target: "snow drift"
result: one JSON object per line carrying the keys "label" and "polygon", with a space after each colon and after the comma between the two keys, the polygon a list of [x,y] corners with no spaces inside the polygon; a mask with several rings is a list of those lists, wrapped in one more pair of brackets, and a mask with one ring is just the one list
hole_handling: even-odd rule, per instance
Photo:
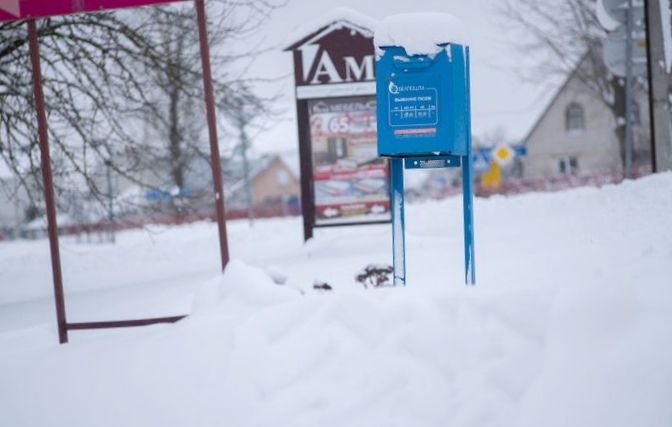
{"label": "snow drift", "polygon": [[[232,240],[245,260],[232,261],[224,274],[204,282],[190,297],[192,315],[178,324],[82,336],[71,344],[57,347],[52,326],[37,323],[0,332],[0,415],[3,425],[134,426],[162,425],[301,426],[669,426],[672,419],[672,344],[669,332],[672,316],[669,264],[672,253],[672,174],[663,174],[619,185],[476,201],[477,248],[481,282],[473,289],[460,284],[459,199],[413,206],[409,210],[409,286],[365,290],[355,284],[353,275],[364,262],[382,262],[389,257],[389,230],[385,227],[328,230],[304,246],[286,238],[301,230],[298,220],[260,221],[252,230],[242,223],[232,225]],[[181,250],[172,258],[175,272],[203,254]],[[319,277],[333,285],[331,293],[311,290],[309,278]],[[288,279],[280,286],[262,268],[274,263]],[[213,225],[187,227],[189,238],[201,241]],[[165,240],[175,246],[186,239],[180,228],[166,233]],[[7,266],[9,243],[0,251],[0,266]],[[131,251],[121,238],[118,251],[123,260]],[[144,285],[135,285],[137,294],[145,292]],[[126,308],[128,299],[113,302]]]}

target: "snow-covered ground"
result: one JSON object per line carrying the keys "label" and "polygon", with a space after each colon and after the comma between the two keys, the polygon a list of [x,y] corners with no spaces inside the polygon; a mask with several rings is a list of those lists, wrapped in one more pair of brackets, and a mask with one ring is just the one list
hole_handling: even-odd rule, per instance
{"label": "snow-covered ground", "polygon": [[[121,233],[117,245],[89,245],[63,240],[62,249],[69,321],[108,320],[193,313],[178,324],[130,329],[71,333],[71,344],[57,346],[46,241],[0,243],[0,426],[512,426],[671,426],[672,414],[672,173],[612,186],[475,201],[478,286],[471,288],[463,286],[461,199],[410,206],[407,212],[408,287],[364,290],[353,277],[365,264],[390,262],[390,226],[372,226],[317,230],[315,240],[302,245],[300,219],[257,221],[252,229],[243,221],[228,226],[233,261],[223,276],[218,274],[216,226],[204,223],[176,228]],[[327,281],[335,290],[323,293],[311,289],[315,280]],[[268,274],[288,276],[285,285],[276,285]]]}

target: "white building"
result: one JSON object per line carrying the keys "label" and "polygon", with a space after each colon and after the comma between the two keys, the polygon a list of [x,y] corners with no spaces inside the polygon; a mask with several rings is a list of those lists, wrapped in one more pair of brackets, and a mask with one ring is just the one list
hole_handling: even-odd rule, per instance
{"label": "white building", "polygon": [[[554,177],[568,175],[616,174],[623,172],[623,163],[617,135],[615,131],[617,124],[611,111],[583,81],[575,72],[570,75],[543,112],[523,142],[527,145],[527,155],[523,161],[524,173],[525,178]],[[633,169],[638,170],[650,168],[651,154],[649,131],[649,113],[647,93],[639,87],[635,95],[635,119],[633,153]]]}
{"label": "white building", "polygon": [[10,177],[0,177],[0,240],[13,236],[18,235],[19,227],[27,220],[27,213],[31,203],[25,188],[22,187],[17,179]]}

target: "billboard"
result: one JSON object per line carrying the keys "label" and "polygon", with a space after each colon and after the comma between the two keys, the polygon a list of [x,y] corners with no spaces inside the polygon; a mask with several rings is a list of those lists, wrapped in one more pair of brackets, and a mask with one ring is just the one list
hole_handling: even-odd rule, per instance
{"label": "billboard", "polygon": [[313,237],[313,228],[320,227],[390,222],[389,203],[389,175],[386,161],[377,158],[375,55],[373,44],[373,31],[376,21],[364,15],[343,9],[335,9],[313,23],[305,26],[291,37],[292,42],[284,49],[293,55],[295,92],[301,180],[301,201],[303,221],[304,241]]}
{"label": "billboard", "polygon": [[389,198],[387,162],[377,156],[376,119],[376,103],[375,96],[362,96],[360,97],[315,99],[308,102],[314,187],[315,225],[321,225],[389,220]]}

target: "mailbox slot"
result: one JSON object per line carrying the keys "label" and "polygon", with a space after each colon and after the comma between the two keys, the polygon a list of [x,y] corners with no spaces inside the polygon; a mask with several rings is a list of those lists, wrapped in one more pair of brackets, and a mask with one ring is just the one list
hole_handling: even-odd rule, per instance
{"label": "mailbox slot", "polygon": [[428,68],[433,64],[430,58],[424,55],[420,56],[407,56],[395,55],[393,58],[394,62],[394,66],[400,70],[405,72],[414,71],[420,71]]}

